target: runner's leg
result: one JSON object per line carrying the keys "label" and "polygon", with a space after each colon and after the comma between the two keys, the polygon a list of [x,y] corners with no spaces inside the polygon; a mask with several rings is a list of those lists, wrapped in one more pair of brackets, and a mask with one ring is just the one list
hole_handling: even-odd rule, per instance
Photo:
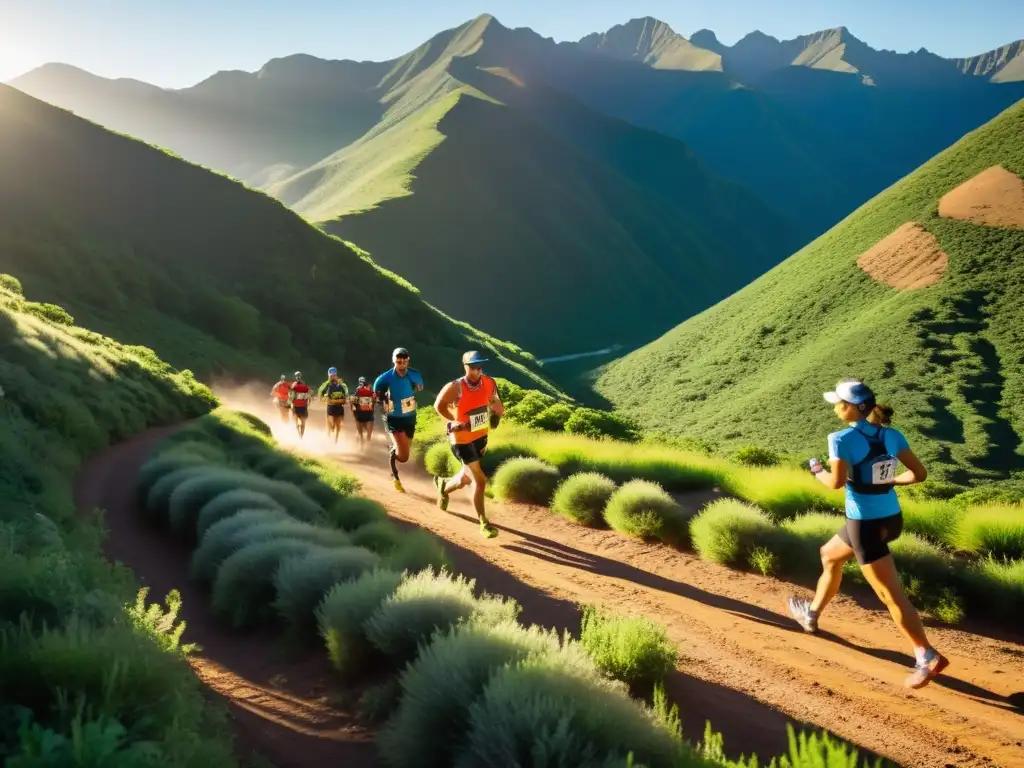
{"label": "runner's leg", "polygon": [[815,596],[811,604],[811,610],[814,615],[819,615],[838,592],[841,584],[843,568],[845,564],[854,553],[853,549],[837,535],[820,548],[820,553],[823,570],[818,582]]}

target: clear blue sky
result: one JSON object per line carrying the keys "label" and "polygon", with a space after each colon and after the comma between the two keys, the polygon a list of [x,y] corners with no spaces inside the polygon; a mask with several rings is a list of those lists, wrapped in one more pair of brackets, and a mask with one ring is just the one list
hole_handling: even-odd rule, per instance
{"label": "clear blue sky", "polygon": [[728,45],[754,29],[785,39],[827,27],[843,26],[874,47],[905,52],[923,47],[940,55],[954,57],[977,54],[1024,37],[1024,0],[835,0],[511,0],[377,0],[360,3],[353,0],[33,0],[0,0],[0,82],[48,61],[63,61],[107,77],[132,77],[168,87],[188,86],[221,69],[257,70],[269,58],[302,52],[326,58],[385,60],[403,54],[437,32],[488,12],[508,27],[527,26],[555,40],[574,39],[641,15],[658,17],[684,35],[709,27]]}

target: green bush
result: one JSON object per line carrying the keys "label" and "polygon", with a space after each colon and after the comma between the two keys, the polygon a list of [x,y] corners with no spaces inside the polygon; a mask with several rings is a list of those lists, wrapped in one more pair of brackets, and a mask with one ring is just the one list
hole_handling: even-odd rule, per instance
{"label": "green bush", "polygon": [[207,465],[188,465],[172,471],[162,477],[153,484],[147,496],[144,508],[149,520],[158,525],[163,526],[169,524],[169,505],[171,496],[178,486],[190,479],[205,475],[208,470]]}
{"label": "green bush", "polygon": [[966,487],[953,483],[935,480],[925,480],[924,482],[901,488],[901,492],[911,499],[923,501],[930,500],[936,500],[949,501],[965,491]]}
{"label": "green bush", "polygon": [[993,617],[1019,616],[1024,609],[1024,559],[1012,561],[999,560],[990,556],[972,563],[963,574],[963,589],[967,596],[972,610],[975,606],[986,611]]}
{"label": "green bush", "polygon": [[901,507],[905,531],[916,534],[936,544],[955,547],[956,534],[964,513],[964,509],[947,501],[925,500],[901,500]]}
{"label": "green bush", "polygon": [[1017,477],[1004,480],[991,482],[967,490],[953,498],[954,502],[965,506],[999,504],[1014,504],[1024,502],[1024,477]]}
{"label": "green bush", "polygon": [[510,421],[525,425],[531,425],[540,414],[557,402],[551,395],[530,389],[518,403],[506,409],[505,414]]}
{"label": "green bush", "polygon": [[423,529],[413,529],[403,532],[397,548],[383,555],[385,567],[393,570],[414,573],[430,568],[439,570],[452,567],[447,553],[438,537]]}
{"label": "green bush", "polygon": [[1013,560],[1024,558],[1024,504],[994,505],[969,507],[959,520],[950,541],[958,550],[974,553],[989,554],[999,558],[1007,558]]}
{"label": "green bush", "polygon": [[327,550],[309,542],[292,539],[273,538],[247,544],[226,558],[218,570],[212,586],[211,610],[214,616],[236,629],[253,627],[274,617],[272,607],[275,598],[274,587],[274,574],[284,560],[295,557],[312,558]]}
{"label": "green bush", "polygon": [[733,458],[737,463],[747,466],[768,467],[777,466],[782,462],[782,458],[778,452],[772,449],[754,445],[747,445],[741,447],[734,452]]}
{"label": "green bush", "polygon": [[383,569],[377,569],[366,573],[355,579],[336,584],[329,590],[316,610],[319,633],[324,640],[333,666],[341,674],[350,675],[358,671],[372,653],[373,647],[367,639],[364,625],[386,599],[396,591],[404,576],[399,572]]}
{"label": "green bush", "polygon": [[385,656],[397,662],[403,662],[414,657],[418,643],[427,640],[435,630],[443,630],[472,617],[477,602],[473,594],[475,582],[462,576],[454,576],[446,571],[436,572],[432,569],[427,569],[407,578],[377,609],[365,624],[366,635],[371,644]]}
{"label": "green bush", "polygon": [[565,403],[555,403],[544,410],[533,419],[530,425],[535,428],[550,431],[563,431],[573,412],[573,408]]}
{"label": "green bush", "polygon": [[635,689],[652,687],[659,682],[675,667],[677,652],[664,627],[644,617],[615,616],[602,612],[594,605],[585,605],[582,614],[580,643],[601,671]]}
{"label": "green bush", "polygon": [[382,520],[363,525],[351,533],[351,540],[353,545],[365,548],[373,552],[383,555],[393,552],[401,546],[407,535],[399,529],[397,525],[390,520]]}
{"label": "green bush", "polygon": [[452,452],[450,444],[445,440],[434,444],[426,451],[424,461],[426,471],[432,476],[450,478],[461,469],[461,464]]}
{"label": "green bush", "polygon": [[49,303],[25,302],[22,308],[22,311],[36,316],[46,321],[63,326],[74,326],[74,319],[63,307]]}
{"label": "green bush", "polygon": [[8,274],[0,273],[0,288],[4,289],[18,296],[24,297],[23,287],[21,283],[16,277]]}
{"label": "green bush", "polygon": [[369,524],[388,520],[388,516],[384,507],[376,501],[364,497],[351,496],[337,499],[327,509],[326,519],[331,525],[348,531],[352,531]]}
{"label": "green bush", "polygon": [[372,552],[357,546],[329,549],[284,560],[272,579],[276,596],[275,607],[283,618],[294,636],[307,637],[315,634],[316,624],[315,608],[320,605],[329,589],[337,583],[354,579],[380,565],[381,558]]}
{"label": "green bush", "polygon": [[688,540],[688,513],[658,484],[644,480],[633,480],[619,487],[610,498],[604,512],[604,518],[611,528],[626,535],[646,540],[660,540],[676,546],[685,544]]}
{"label": "green bush", "polygon": [[277,511],[285,514],[284,508],[270,496],[261,492],[245,489],[229,490],[216,496],[202,506],[198,514],[195,527],[197,539],[202,539],[211,526],[220,521],[230,517],[240,511],[248,509]]}
{"label": "green bush", "polygon": [[780,531],[762,511],[741,501],[730,499],[720,499],[710,504],[690,522],[690,533],[694,548],[703,559],[732,567],[743,568],[752,567],[751,556],[759,548],[766,548],[770,551],[776,550],[781,537]]}
{"label": "green bush", "polygon": [[480,768],[518,763],[517,756],[547,756],[543,764],[564,766],[609,765],[609,759],[624,760],[631,751],[635,761],[651,768],[676,768],[687,763],[681,761],[684,750],[677,737],[659,724],[648,710],[625,695],[621,684],[602,678],[584,652],[573,644],[567,644],[557,651],[502,668],[493,675],[482,693],[470,706],[470,726],[454,765],[458,768]]}
{"label": "green bush", "polygon": [[616,488],[614,481],[598,473],[579,473],[571,476],[561,483],[552,499],[551,506],[553,511],[575,522],[588,526],[595,527],[604,523],[603,511]]}
{"label": "green bush", "polygon": [[587,408],[576,408],[564,424],[564,432],[593,439],[609,438],[625,442],[634,442],[640,439],[641,432],[638,426],[629,419],[619,414]]}
{"label": "green bush", "polygon": [[558,468],[538,459],[529,457],[520,457],[507,460],[500,466],[492,479],[492,485],[495,496],[504,501],[515,502],[545,506],[549,503],[560,480]]}
{"label": "green bush", "polygon": [[285,514],[269,510],[244,510],[210,527],[194,552],[191,560],[190,577],[200,584],[212,583],[222,563],[233,553],[246,544],[278,538],[283,539],[306,541],[317,544],[343,546],[349,542],[343,532],[316,527],[291,519]]}
{"label": "green bush", "polygon": [[482,691],[493,673],[507,664],[558,651],[559,639],[554,631],[546,632],[537,627],[524,628],[511,621],[493,626],[461,625],[435,637],[404,670],[399,679],[401,694],[397,710],[378,735],[377,742],[382,762],[391,768],[447,768],[461,749],[469,726],[469,707]]}
{"label": "green bush", "polygon": [[180,469],[209,464],[209,462],[223,460],[219,450],[207,444],[190,442],[177,445],[174,449],[162,453],[146,462],[141,469],[136,480],[136,498],[139,505],[143,507],[154,484],[169,473]]}
{"label": "green bush", "polygon": [[196,541],[198,516],[203,507],[212,500],[227,492],[244,488],[250,491],[249,484],[256,485],[262,484],[265,479],[251,473],[220,467],[208,467],[205,472],[198,473],[178,485],[171,494],[168,504],[168,515],[169,527],[174,534],[189,543]]}
{"label": "green bush", "polygon": [[911,533],[905,533],[889,545],[906,592],[909,598],[917,603],[922,609],[941,621],[951,624],[957,624],[964,617],[964,602],[958,586],[960,582],[959,565],[953,557],[929,542]]}

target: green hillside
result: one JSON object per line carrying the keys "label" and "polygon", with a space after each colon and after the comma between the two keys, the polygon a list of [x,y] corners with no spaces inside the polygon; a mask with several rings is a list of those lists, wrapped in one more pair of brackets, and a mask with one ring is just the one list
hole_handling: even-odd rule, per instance
{"label": "green hillside", "polygon": [[[648,428],[735,444],[754,443],[812,454],[823,452],[825,435],[838,425],[820,394],[849,374],[865,377],[896,410],[896,421],[938,475],[957,480],[1006,477],[1024,468],[1021,438],[1024,433],[1024,309],[1020,299],[1024,278],[1024,230],[1019,226],[983,226],[938,214],[939,198],[994,165],[1024,177],[1024,100],[983,126],[859,209],[832,230],[736,294],[600,372],[595,388]],[[918,223],[948,256],[948,270],[933,286],[899,291],[858,269],[859,256],[906,223]]]}
{"label": "green hillside", "polygon": [[145,144],[111,132],[4,86],[0,88],[0,270],[19,277],[29,298],[63,305],[79,321],[128,343],[150,346],[172,363],[204,375],[261,376],[273,381],[280,372],[337,365],[347,376],[373,375],[389,366],[392,347],[408,346],[428,380],[448,379],[466,347],[484,346],[499,357],[495,372],[526,382],[539,380],[536,367],[527,354],[454,321],[423,302],[415,289],[387,274],[357,250],[313,228],[274,199]]}

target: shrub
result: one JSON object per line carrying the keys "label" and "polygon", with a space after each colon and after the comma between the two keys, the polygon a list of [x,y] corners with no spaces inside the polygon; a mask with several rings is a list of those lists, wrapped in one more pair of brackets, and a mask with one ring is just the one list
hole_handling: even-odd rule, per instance
{"label": "shrub", "polygon": [[210,527],[193,554],[190,570],[191,578],[200,583],[209,583],[213,581],[222,563],[235,551],[247,544],[279,537],[283,539],[307,541],[317,544],[343,546],[349,542],[342,532],[319,528],[292,519],[282,513],[268,510],[244,510]]}
{"label": "shrub", "polygon": [[534,390],[529,390],[522,399],[513,406],[506,409],[506,417],[511,421],[525,425],[529,425],[544,411],[556,402],[555,398],[550,395]]}
{"label": "shrub", "polygon": [[196,535],[198,539],[202,539],[205,533],[216,523],[246,509],[267,510],[277,511],[285,514],[284,508],[270,496],[261,492],[245,489],[229,490],[216,496],[202,506],[197,516],[196,525]]}
{"label": "shrub", "polygon": [[532,420],[531,425],[535,428],[550,431],[563,431],[573,412],[573,408],[565,403],[555,403],[544,410]]}
{"label": "shrub", "polygon": [[213,583],[211,604],[212,614],[236,629],[251,627],[273,617],[271,607],[274,601],[274,574],[284,560],[294,557],[311,558],[322,553],[323,549],[309,542],[291,539],[274,538],[247,544],[226,558],[218,570]]}
{"label": "shrub", "polygon": [[1016,477],[1010,479],[992,482],[969,489],[954,497],[953,501],[964,506],[994,504],[1012,504],[1024,502],[1024,477]]}
{"label": "shrub", "polygon": [[908,597],[917,602],[922,609],[942,621],[952,624],[958,623],[964,616],[962,595],[958,594],[955,587],[959,581],[955,559],[932,544],[912,533],[905,533],[889,544]]}
{"label": "shrub", "polygon": [[619,487],[610,498],[604,512],[604,518],[611,528],[626,535],[646,540],[657,539],[675,545],[683,545],[688,539],[688,514],[659,484],[644,480],[633,480]]}
{"label": "shrub", "polygon": [[383,555],[385,567],[393,570],[415,573],[428,568],[439,570],[450,567],[450,560],[440,540],[434,535],[423,529],[413,529],[403,532],[397,548]]}
{"label": "shrub", "polygon": [[146,462],[140,470],[136,483],[136,491],[137,503],[141,506],[145,505],[149,493],[155,483],[168,474],[179,469],[207,464],[211,461],[219,461],[223,455],[214,447],[203,443],[189,442],[176,445],[173,449],[164,452]]}
{"label": "shrub", "polygon": [[147,496],[145,506],[148,519],[159,525],[164,525],[168,524],[170,498],[172,494],[180,484],[195,477],[205,475],[209,468],[204,465],[191,465],[172,471],[154,483]]}
{"label": "shrub", "polygon": [[475,581],[443,571],[435,573],[433,569],[427,569],[406,579],[377,609],[365,624],[366,635],[371,644],[388,657],[400,662],[413,658],[418,643],[428,638],[437,629],[443,630],[472,616],[476,603],[473,593]]}
{"label": "shrub", "polygon": [[383,506],[377,502],[364,497],[352,496],[338,499],[327,507],[326,519],[332,525],[347,531],[352,531],[369,524],[388,520],[387,512]]}
{"label": "shrub", "polygon": [[384,569],[377,569],[366,573],[355,579],[335,584],[327,593],[316,611],[319,633],[324,640],[332,663],[336,670],[344,675],[350,675],[359,669],[372,651],[372,646],[367,639],[364,625],[380,606],[401,584],[403,577],[401,573]]}
{"label": "shrub", "polygon": [[23,288],[21,282],[15,277],[8,274],[0,273],[0,288],[8,291],[22,297],[24,296]]}
{"label": "shrub", "polygon": [[955,546],[956,532],[964,513],[962,508],[947,501],[929,501],[901,500],[901,508],[904,520],[904,530],[919,535],[934,543]]}
{"label": "shrub", "polygon": [[391,768],[448,768],[462,747],[469,726],[469,707],[482,691],[493,673],[507,664],[557,651],[559,642],[557,634],[534,627],[526,629],[514,623],[507,622],[495,626],[461,625],[435,637],[400,675],[401,696],[397,710],[378,736],[377,742],[382,761]]}
{"label": "shrub", "polygon": [[394,551],[402,545],[406,535],[391,520],[382,520],[363,525],[351,533],[351,540],[353,545],[365,548],[381,555],[385,555]]}
{"label": "shrub", "polygon": [[569,519],[587,526],[597,526],[604,523],[603,511],[616,487],[613,481],[598,473],[578,473],[567,478],[558,488],[551,503],[552,510]]}
{"label": "shrub", "polygon": [[744,466],[771,467],[779,465],[782,461],[782,458],[778,452],[772,449],[754,445],[747,445],[741,447],[735,451],[733,458],[736,462]]}
{"label": "shrub", "polygon": [[727,472],[722,484],[724,491],[759,507],[776,522],[791,518],[801,513],[814,510],[827,511],[842,511],[845,506],[843,490],[834,491],[825,488],[808,472],[784,466],[763,468],[759,467],[738,467]]}
{"label": "shrub", "polygon": [[664,627],[644,617],[613,616],[602,612],[592,605],[585,605],[582,614],[580,643],[594,661],[598,669],[633,688],[650,687],[659,682],[675,667],[677,656],[676,647],[670,640]]}
{"label": "shrub", "polygon": [[999,558],[1019,559],[1024,558],[1024,504],[994,505],[970,507],[959,521],[954,534],[949,538],[956,548],[967,552],[989,554]]}
{"label": "shrub", "polygon": [[448,478],[457,473],[461,468],[461,464],[452,453],[450,444],[445,440],[434,444],[426,451],[424,461],[426,470],[431,476]]}
{"label": "shrub", "polygon": [[970,599],[970,605],[985,609],[992,615],[997,617],[1010,616],[1019,616],[1024,609],[1024,559],[1012,561],[999,560],[990,556],[972,563],[963,573],[964,589]]}
{"label": "shrub", "polygon": [[626,442],[634,442],[640,439],[641,432],[638,426],[627,418],[619,414],[587,408],[576,408],[564,424],[564,431],[571,434],[584,436],[593,439],[599,439],[605,437]]}
{"label": "shrub", "polygon": [[293,635],[303,637],[313,634],[316,627],[316,608],[323,600],[327,592],[334,584],[357,578],[364,573],[378,567],[381,562],[379,555],[357,546],[330,549],[285,560],[274,575],[273,583],[276,596],[275,607],[284,619]]}
{"label": "shrub", "polygon": [[750,566],[753,552],[761,546],[772,550],[779,539],[779,531],[762,511],[751,505],[732,499],[720,499],[710,504],[691,521],[690,530],[693,546],[702,558],[724,565],[742,568]]}
{"label": "shrub", "polygon": [[508,460],[499,467],[492,480],[494,492],[497,498],[507,501],[539,505],[548,505],[560,480],[560,475],[557,468],[539,459],[528,457],[521,457]]}
{"label": "shrub", "polygon": [[63,308],[57,305],[49,303],[25,302],[21,310],[26,313],[34,315],[46,321],[63,326],[74,326],[74,318]]}
{"label": "shrub", "polygon": [[819,549],[835,535],[844,523],[845,517],[823,513],[808,513],[786,521],[779,527],[786,537],[780,540],[782,564],[783,571],[792,575],[803,577],[816,576],[822,569]]}
{"label": "shrub", "polygon": [[916,500],[949,500],[966,491],[965,487],[954,483],[932,480],[927,480],[923,482],[900,489],[908,498]]}
{"label": "shrub", "polygon": [[621,684],[603,679],[580,648],[569,642],[557,651],[502,668],[493,675],[482,693],[470,707],[470,726],[454,765],[458,768],[479,768],[513,763],[519,755],[548,755],[551,766],[608,765],[609,757],[624,760],[631,751],[635,762],[651,768],[677,768],[682,747],[676,736],[658,724],[650,712],[624,694]]}
{"label": "shrub", "polygon": [[171,494],[168,504],[168,517],[170,529],[179,537],[190,542],[196,539],[197,524],[199,513],[206,504],[226,492],[262,483],[264,479],[251,473],[220,467],[208,467],[205,472],[199,473],[180,483]]}

